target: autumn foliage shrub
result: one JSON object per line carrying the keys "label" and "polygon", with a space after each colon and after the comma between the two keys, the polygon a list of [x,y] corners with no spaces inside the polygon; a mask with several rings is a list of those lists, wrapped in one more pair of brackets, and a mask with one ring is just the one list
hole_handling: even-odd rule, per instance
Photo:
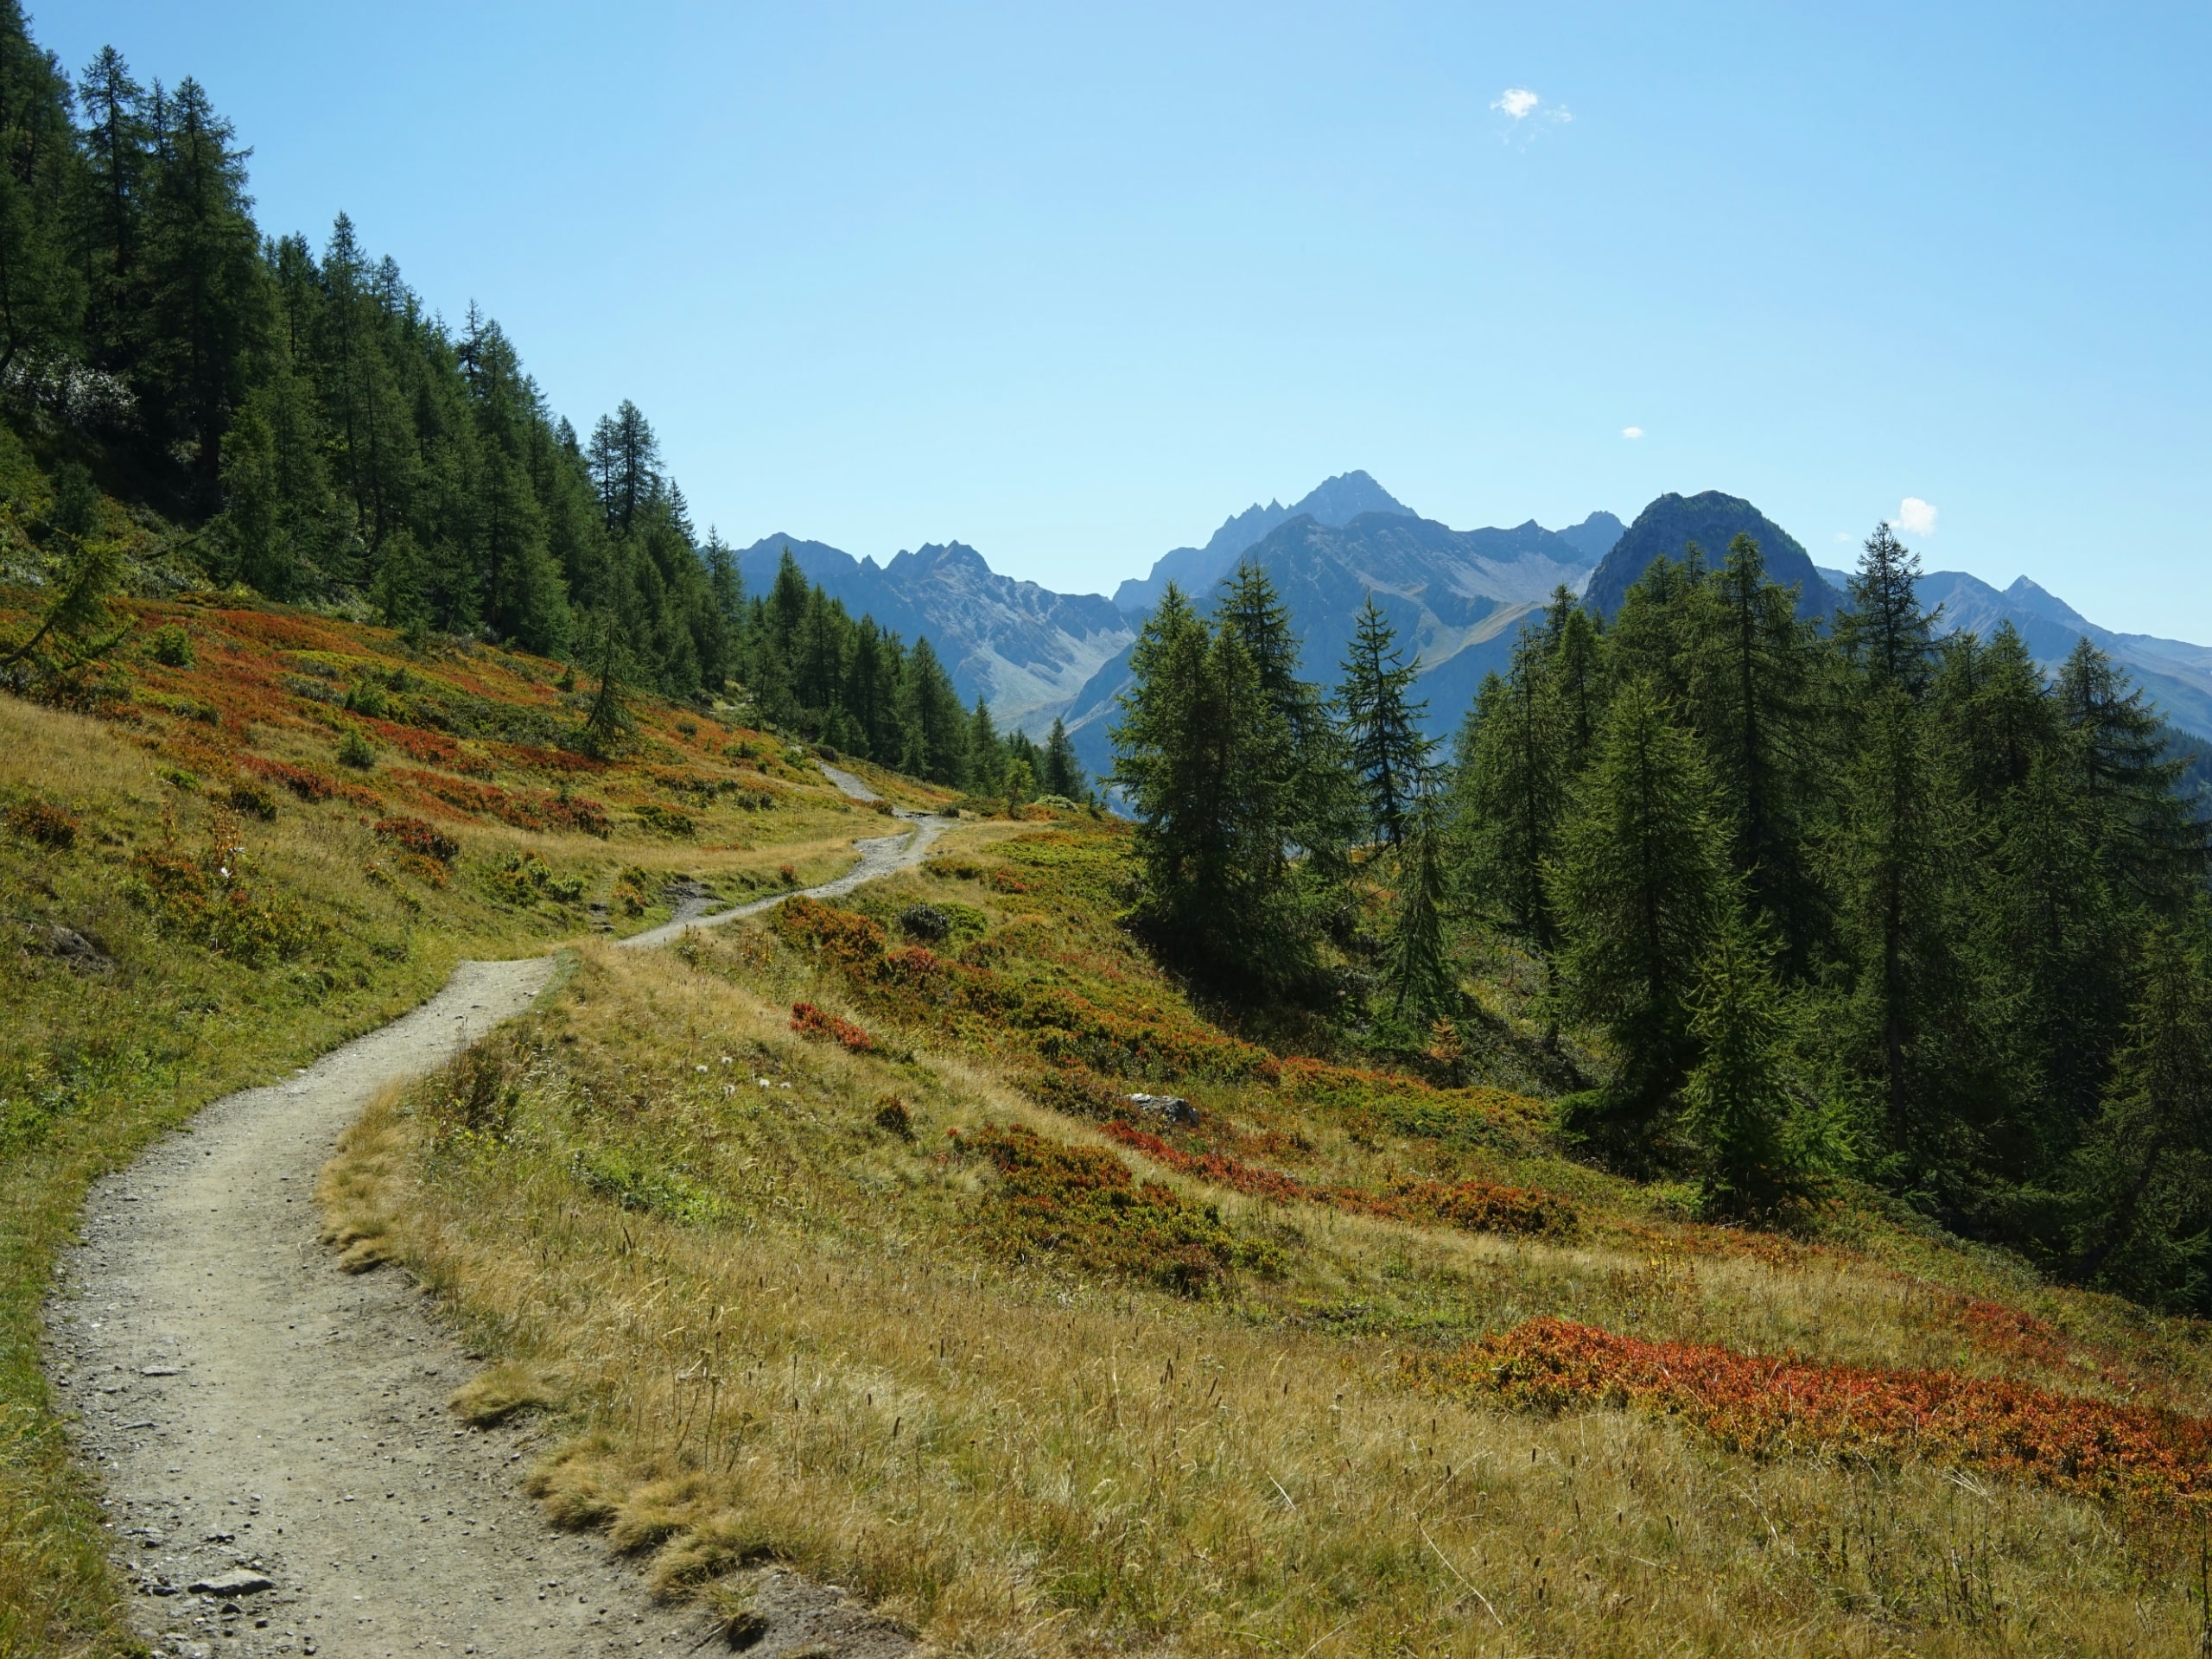
{"label": "autumn foliage shrub", "polygon": [[987,1226],[1017,1256],[1051,1256],[1081,1269],[1135,1278],[1184,1295],[1198,1295],[1240,1266],[1268,1270],[1273,1260],[1264,1248],[1241,1242],[1225,1228],[1214,1207],[1192,1204],[1162,1183],[1136,1180],[1121,1159],[1103,1149],[1065,1145],[1020,1126],[990,1124],[968,1137],[954,1137],[957,1153],[987,1158],[1000,1175],[995,1214]]}
{"label": "autumn foliage shrub", "polygon": [[2212,1492],[2212,1424],[2162,1411],[2049,1392],[2013,1382],[1945,1372],[1878,1370],[1748,1355],[1716,1346],[1624,1337],[1557,1318],[1539,1318],[1452,1353],[1416,1356],[1403,1363],[1414,1385],[1463,1395],[1493,1395],[1522,1408],[1551,1411],[1599,1403],[1679,1418],[1731,1450],[1761,1457],[1848,1455],[1894,1464],[1916,1460],[1980,1471],[2101,1497],[2192,1497]]}
{"label": "autumn foliage shrub", "polygon": [[1157,1135],[1121,1121],[1105,1125],[1108,1135],[1163,1166],[1232,1190],[1278,1203],[1311,1202],[1347,1211],[1414,1222],[1438,1221],[1466,1230],[1521,1236],[1568,1236],[1579,1227],[1579,1213],[1571,1201],[1559,1195],[1528,1189],[1480,1183],[1402,1182],[1380,1193],[1359,1188],[1313,1184],[1285,1173],[1249,1165],[1217,1153],[1192,1153],[1176,1147]]}
{"label": "autumn foliage shrub", "polygon": [[58,850],[67,850],[73,845],[79,827],[78,819],[61,809],[47,803],[29,800],[9,810],[5,820],[12,831],[25,840]]}
{"label": "autumn foliage shrub", "polygon": [[459,842],[421,818],[394,815],[379,820],[373,827],[373,833],[379,838],[394,843],[404,852],[449,866],[461,852]]}
{"label": "autumn foliage shrub", "polygon": [[879,1046],[871,1034],[863,1028],[830,1014],[810,1002],[803,1001],[792,1004],[791,1028],[802,1035],[834,1040],[852,1052],[862,1053],[877,1052]]}
{"label": "autumn foliage shrub", "polygon": [[292,764],[251,755],[241,756],[240,764],[255,773],[289,790],[302,800],[314,802],[329,799],[336,791],[333,781],[321,774]]}

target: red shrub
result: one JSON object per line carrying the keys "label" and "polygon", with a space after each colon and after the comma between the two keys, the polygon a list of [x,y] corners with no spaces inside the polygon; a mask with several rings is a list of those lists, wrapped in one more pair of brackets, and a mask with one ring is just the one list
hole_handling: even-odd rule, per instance
{"label": "red shrub", "polygon": [[1414,1384],[1457,1394],[1493,1393],[1520,1407],[1547,1411],[1602,1402],[1680,1417],[1730,1448],[1759,1456],[1853,1454],[1894,1463],[1916,1458],[1947,1465],[1969,1465],[2054,1487],[2107,1497],[2166,1497],[2212,1492],[2212,1424],[2153,1409],[2118,1405],[1949,1372],[1887,1370],[1741,1354],[1721,1347],[1623,1337],[1556,1318],[1541,1318],[1447,1355],[1415,1356],[1403,1363]]}
{"label": "red shrub", "polygon": [[1450,1185],[1438,1183],[1404,1183],[1381,1195],[1354,1187],[1332,1187],[1309,1183],[1284,1173],[1249,1165],[1217,1153],[1192,1154],[1175,1147],[1156,1135],[1118,1121],[1103,1126],[1106,1135],[1166,1166],[1234,1190],[1280,1203],[1312,1202],[1348,1211],[1412,1221],[1441,1221],[1466,1230],[1520,1235],[1570,1234],[1580,1221],[1573,1204],[1560,1196],[1529,1190],[1470,1182]]}
{"label": "red shrub", "polygon": [[61,809],[45,803],[30,800],[10,810],[5,817],[10,828],[23,838],[55,849],[67,849],[73,845],[79,827],[79,820]]}
{"label": "red shrub", "polygon": [[878,1045],[869,1033],[806,1001],[792,1004],[791,1028],[806,1036],[831,1039],[854,1052],[868,1053],[878,1052]]}
{"label": "red shrub", "polygon": [[265,779],[283,785],[302,799],[311,802],[330,799],[336,791],[333,779],[303,767],[252,755],[240,756],[240,764]]}
{"label": "red shrub", "polygon": [[460,853],[459,842],[423,820],[411,817],[396,816],[383,818],[374,825],[373,833],[379,838],[394,842],[406,853],[449,866]]}

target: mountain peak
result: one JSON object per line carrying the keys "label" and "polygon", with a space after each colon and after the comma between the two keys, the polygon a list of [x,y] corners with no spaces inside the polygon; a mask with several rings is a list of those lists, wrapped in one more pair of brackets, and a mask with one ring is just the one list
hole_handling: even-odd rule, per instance
{"label": "mountain peak", "polygon": [[2088,626],[2086,620],[2070,607],[2023,575],[2004,591],[2005,598],[2019,609],[2069,626]]}
{"label": "mountain peak", "polygon": [[1603,616],[1616,614],[1624,594],[1656,556],[1682,559],[1689,544],[1699,546],[1709,564],[1719,563],[1735,534],[1746,533],[1759,545],[1769,575],[1779,583],[1797,585],[1801,615],[1824,616],[1834,608],[1834,596],[1800,543],[1747,500],[1714,490],[1690,496],[1668,492],[1649,504],[1606,554],[1584,591],[1585,603]]}
{"label": "mountain peak", "polygon": [[1288,518],[1306,513],[1325,526],[1340,527],[1363,513],[1378,512],[1411,518],[1420,516],[1393,496],[1363,470],[1354,470],[1327,479],[1287,511]]}

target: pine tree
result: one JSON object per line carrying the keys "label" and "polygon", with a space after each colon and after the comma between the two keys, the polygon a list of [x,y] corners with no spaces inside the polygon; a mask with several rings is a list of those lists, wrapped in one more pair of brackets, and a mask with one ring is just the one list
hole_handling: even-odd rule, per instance
{"label": "pine tree", "polygon": [[146,251],[149,349],[138,374],[152,395],[155,417],[174,441],[189,442],[196,454],[195,474],[210,497],[221,474],[221,439],[246,390],[247,354],[264,325],[266,293],[245,185],[245,151],[236,147],[234,127],[214,111],[200,84],[188,78],[178,85],[169,111],[148,216]]}
{"label": "pine tree", "polygon": [[1340,692],[1352,767],[1363,796],[1366,824],[1373,837],[1394,850],[1402,845],[1409,817],[1432,787],[1434,741],[1419,729],[1427,702],[1408,701],[1407,692],[1419,672],[1419,663],[1405,663],[1393,627],[1370,593],[1357,619],[1354,639],[1342,668],[1344,676]]}
{"label": "pine tree", "polygon": [[0,9],[0,385],[22,366],[60,356],[73,344],[84,304],[81,283],[68,257],[62,217],[79,161],[68,118],[69,86],[53,55],[31,41],[17,0],[7,0]]}
{"label": "pine tree", "polygon": [[1790,1022],[1788,1007],[1774,975],[1775,946],[1739,906],[1723,901],[1719,922],[1700,963],[1688,1029],[1700,1052],[1682,1088],[1681,1128],[1701,1156],[1707,1202],[1729,1216],[1761,1217],[1808,1192],[1814,1179],[1838,1162],[1838,1142],[1826,1121],[1802,1098],[1790,1061]]}
{"label": "pine tree", "polygon": [[2103,652],[2084,638],[2077,642],[2057,677],[2057,697],[2064,723],[2076,740],[2073,749],[2089,830],[2100,857],[2129,899],[2167,918],[2177,917],[2202,887],[2208,861],[2207,824],[2181,800],[2177,787],[2183,763],[2166,757],[2164,737],[2154,712],[2145,705],[2143,695]]}
{"label": "pine tree", "polygon": [[[1543,962],[1548,977],[1554,972],[1558,931],[1549,883],[1575,745],[1573,708],[1554,695],[1552,672],[1556,660],[1543,654],[1543,630],[1524,626],[1505,676],[1487,676],[1459,736],[1452,770],[1451,836],[1465,860],[1461,881],[1468,900]],[[1572,618],[1560,634],[1563,649],[1574,637]],[[1546,1032],[1547,1046],[1557,1044],[1555,1016]]]}
{"label": "pine tree", "polygon": [[1344,850],[1360,836],[1362,810],[1342,736],[1319,687],[1301,678],[1301,649],[1277,589],[1262,566],[1249,556],[1241,561],[1225,586],[1215,613],[1217,624],[1234,632],[1253,660],[1262,695],[1289,730],[1295,758],[1297,813],[1287,833],[1312,869],[1334,880],[1344,874]]}
{"label": "pine tree", "polygon": [[927,638],[917,639],[906,663],[905,715],[909,746],[901,766],[911,774],[956,788],[968,782],[968,718]]}
{"label": "pine tree", "polygon": [[1622,687],[1613,699],[1592,766],[1573,786],[1548,886],[1565,943],[1560,960],[1568,1010],[1605,1028],[1619,1057],[1617,1075],[1601,1091],[1577,1101],[1572,1126],[1608,1156],[1633,1167],[1650,1160],[1655,1126],[1671,1105],[1697,1056],[1686,999],[1719,920],[1726,880],[1711,778],[1693,735],[1675,721],[1654,684],[1640,678]]}
{"label": "pine tree", "polygon": [[584,753],[602,759],[618,753],[628,742],[636,725],[628,706],[626,682],[630,671],[630,654],[619,620],[604,614],[586,619],[584,652],[598,684],[577,738],[577,746]]}
{"label": "pine tree", "polygon": [[1120,698],[1122,717],[1111,735],[1117,758],[1113,777],[1137,818],[1135,842],[1143,887],[1139,915],[1167,952],[1224,985],[1245,993],[1295,984],[1311,971],[1314,930],[1289,837],[1298,813],[1299,755],[1291,724],[1263,689],[1257,666],[1234,625],[1210,630],[1172,582],[1146,621],[1131,653],[1132,683]]}
{"label": "pine tree", "polygon": [[1440,809],[1433,799],[1424,802],[1413,814],[1399,859],[1397,901],[1387,950],[1385,977],[1394,1016],[1421,1027],[1449,1010],[1456,992],[1444,932],[1448,899],[1441,843],[1444,833]]}
{"label": "pine tree", "polygon": [[143,344],[143,294],[139,267],[149,175],[151,169],[150,134],[143,113],[145,92],[113,47],[104,47],[86,68],[78,84],[79,105],[86,120],[80,141],[84,156],[81,203],[75,215],[86,289],[85,334],[88,358],[96,366],[112,370],[131,364]]}
{"label": "pine tree", "polygon": [[2202,1314],[2212,1308],[2208,1251],[2212,1249],[2212,996],[2200,944],[2161,924],[2146,938],[2141,990],[2101,1117],[2075,1164],[2073,1194],[2077,1272],[2085,1281],[2173,1309]]}
{"label": "pine tree", "polygon": [[1734,868],[1745,881],[1755,912],[1774,931],[1789,978],[1801,982],[1811,974],[1830,930],[1826,904],[1808,858],[1821,753],[1818,733],[1816,635],[1796,614],[1796,593],[1767,580],[1762,555],[1751,537],[1738,535],[1723,563],[1686,595],[1687,626],[1682,639],[1688,714],[1714,772]]}
{"label": "pine tree", "polygon": [[1062,719],[1056,715],[1044,752],[1043,767],[1040,775],[1043,791],[1081,804],[1088,801],[1090,794],[1088,783]]}
{"label": "pine tree", "polygon": [[968,741],[972,786],[977,793],[988,794],[1001,792],[1007,767],[1005,749],[985,699],[979,694],[970,715]]}
{"label": "pine tree", "polygon": [[1916,589],[1921,573],[1918,556],[1901,544],[1887,523],[1879,524],[1864,544],[1859,567],[1848,583],[1850,604],[1837,618],[1836,638],[1845,657],[1875,690],[1894,685],[1916,698],[1927,685],[1934,655],[1933,631],[1937,617],[1921,609]]}

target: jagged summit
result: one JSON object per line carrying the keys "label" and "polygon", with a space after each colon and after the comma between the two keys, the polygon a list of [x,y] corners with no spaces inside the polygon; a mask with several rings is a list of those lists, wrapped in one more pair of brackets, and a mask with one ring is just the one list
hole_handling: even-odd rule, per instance
{"label": "jagged summit", "polygon": [[1225,520],[1203,548],[1179,547],[1158,559],[1146,578],[1125,580],[1115,594],[1115,604],[1125,612],[1147,612],[1171,580],[1188,591],[1207,590],[1232,568],[1239,556],[1282,524],[1303,515],[1326,527],[1341,527],[1363,514],[1379,513],[1410,518],[1420,517],[1363,470],[1356,469],[1329,478],[1288,508],[1272,499],[1264,507],[1256,504]]}

